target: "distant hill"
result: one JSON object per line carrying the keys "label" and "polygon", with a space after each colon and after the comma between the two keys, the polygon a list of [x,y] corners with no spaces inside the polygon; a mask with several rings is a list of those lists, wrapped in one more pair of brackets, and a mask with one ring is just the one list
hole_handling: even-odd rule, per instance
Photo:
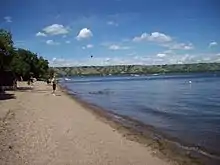
{"label": "distant hill", "polygon": [[127,65],[107,66],[91,66],[71,67],[58,67],[54,68],[54,70],[58,75],[59,76],[81,76],[98,75],[102,76],[109,75],[113,75],[134,74],[145,74],[166,73],[176,73],[205,72],[209,72],[220,71],[220,63],[199,63],[195,64],[183,64],[163,65],[154,65],[150,66],[142,65]]}

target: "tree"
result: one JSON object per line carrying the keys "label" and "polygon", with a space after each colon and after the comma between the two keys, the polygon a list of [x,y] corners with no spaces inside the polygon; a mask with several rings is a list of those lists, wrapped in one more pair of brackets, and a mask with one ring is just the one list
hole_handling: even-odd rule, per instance
{"label": "tree", "polygon": [[[4,29],[0,29],[0,78],[1,76],[0,83],[0,90],[2,89],[1,84],[2,86],[6,84],[10,85],[13,82],[15,82],[16,78],[22,76],[25,80],[29,79],[31,75],[37,78],[46,78],[48,73],[49,65],[48,61],[44,59],[44,58],[40,56],[40,57],[35,53],[32,52],[28,50],[18,48],[18,49],[13,46],[12,34]],[[10,80],[6,82],[5,84],[3,79],[7,78],[9,76]],[[10,75],[10,74],[14,76],[10,76]]]}
{"label": "tree", "polygon": [[49,62],[42,57],[38,57],[38,55],[28,50],[22,49],[18,49],[14,52],[13,57],[11,64],[11,69],[15,72],[18,77],[22,76],[25,79],[29,79],[31,75],[37,78],[46,78],[46,77],[48,73],[49,66]]}
{"label": "tree", "polygon": [[1,71],[7,69],[12,59],[11,54],[12,54],[14,50],[13,46],[12,35],[11,33],[3,29],[0,29],[0,69]]}
{"label": "tree", "polygon": [[17,77],[21,77],[19,76],[25,77],[29,74],[30,70],[30,66],[26,62],[24,59],[26,57],[24,57],[16,50],[13,55],[13,56],[10,68],[11,68],[11,70],[15,73]]}
{"label": "tree", "polygon": [[38,77],[42,78],[46,78],[47,76],[48,73],[49,75],[49,62],[42,57],[41,56],[38,58],[37,69]]}

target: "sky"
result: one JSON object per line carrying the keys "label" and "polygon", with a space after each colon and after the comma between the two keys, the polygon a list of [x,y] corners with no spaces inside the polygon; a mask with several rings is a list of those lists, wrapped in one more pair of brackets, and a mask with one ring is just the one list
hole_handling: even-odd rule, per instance
{"label": "sky", "polygon": [[4,2],[4,9],[0,11],[0,28],[8,29],[12,33],[15,46],[21,48],[28,49],[47,59],[51,66],[71,66],[94,65],[134,65],[132,64],[143,65],[177,64],[206,62],[220,62],[220,0],[133,0],[39,0],[35,1],[27,0],[8,0]]}

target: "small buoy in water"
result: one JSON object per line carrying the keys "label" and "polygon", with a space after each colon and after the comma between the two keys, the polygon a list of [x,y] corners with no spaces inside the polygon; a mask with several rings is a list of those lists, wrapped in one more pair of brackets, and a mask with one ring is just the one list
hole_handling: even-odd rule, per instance
{"label": "small buoy in water", "polygon": [[190,85],[192,82],[193,81],[189,81]]}

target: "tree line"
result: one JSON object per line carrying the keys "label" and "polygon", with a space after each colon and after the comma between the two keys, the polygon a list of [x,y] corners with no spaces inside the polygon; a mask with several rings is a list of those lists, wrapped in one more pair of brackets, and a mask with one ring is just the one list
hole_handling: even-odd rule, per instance
{"label": "tree line", "polygon": [[13,42],[12,35],[9,31],[2,29],[0,29],[0,72],[9,72],[7,71],[13,72],[16,77],[18,78],[22,77],[24,81],[25,80],[28,80],[31,76],[36,78],[39,79],[46,79],[48,76],[50,70],[49,67],[49,62],[41,56],[29,50],[24,49],[15,47]]}
{"label": "tree line", "polygon": [[195,63],[193,64],[182,64],[162,65],[154,65],[150,66],[142,65],[128,65],[108,66],[91,66],[71,67],[60,67],[54,68],[55,72],[60,76],[77,76],[98,75],[102,76],[109,75],[114,75],[135,74],[153,74],[157,73],[161,74],[172,73],[181,73],[210,72],[219,72],[220,70],[220,63]]}

